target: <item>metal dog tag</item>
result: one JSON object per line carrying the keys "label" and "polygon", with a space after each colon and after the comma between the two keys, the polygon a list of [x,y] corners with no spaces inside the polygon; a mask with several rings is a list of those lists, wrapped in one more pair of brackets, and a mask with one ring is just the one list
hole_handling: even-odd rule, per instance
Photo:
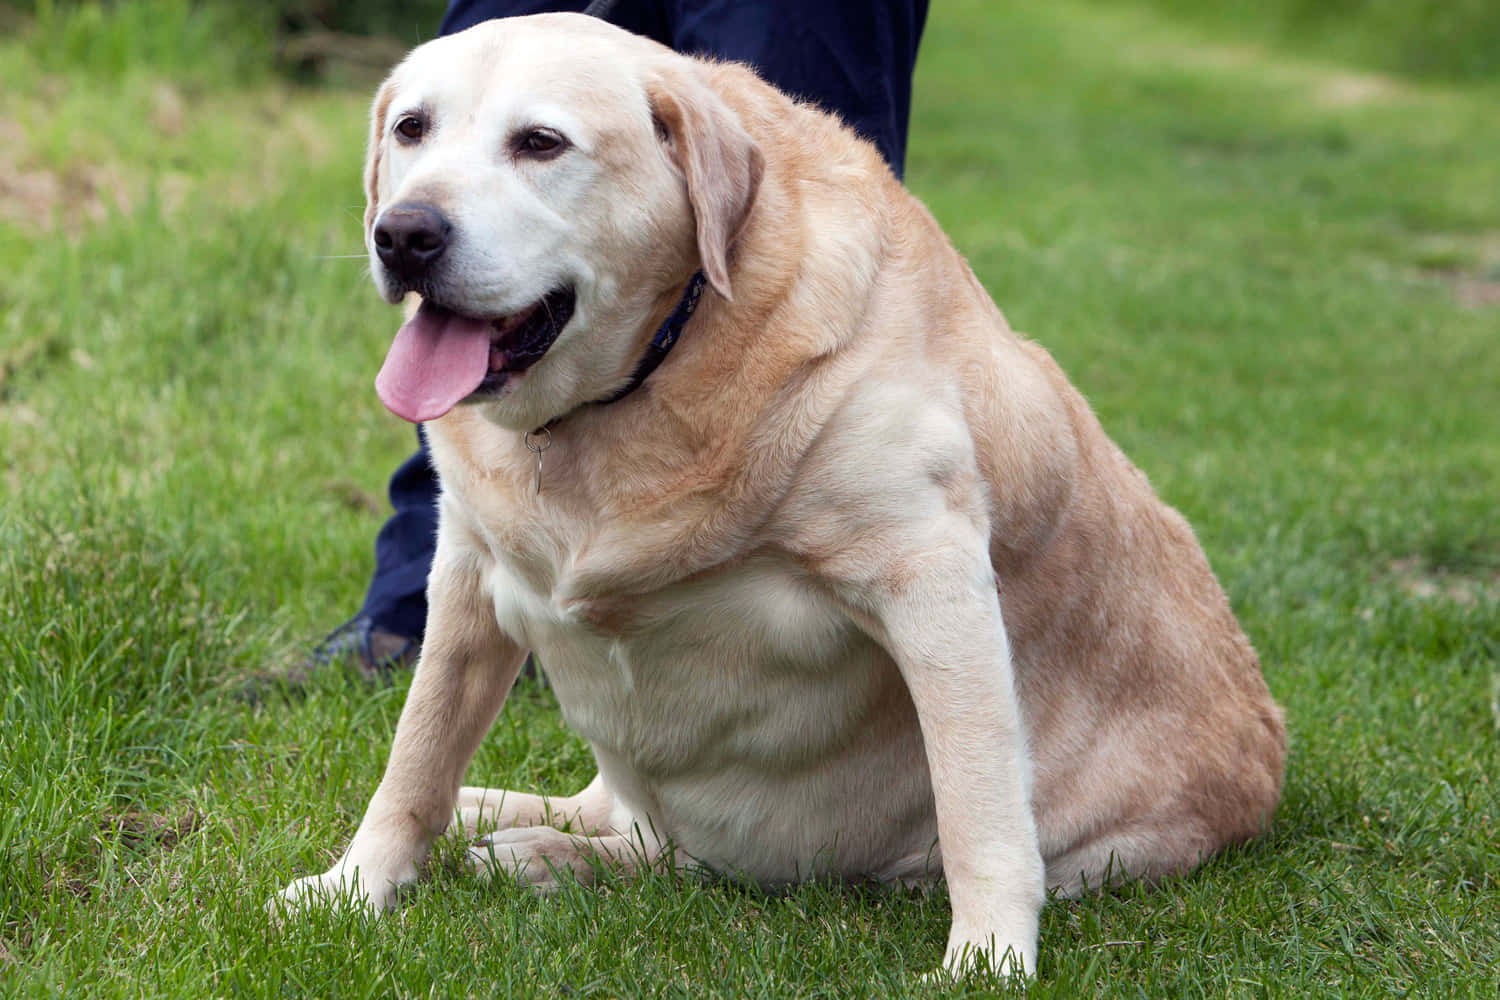
{"label": "metal dog tag", "polygon": [[524,445],[536,458],[536,477],[535,494],[539,495],[542,483],[543,454],[551,445],[551,433],[549,428],[543,427],[536,430],[526,432],[523,438]]}

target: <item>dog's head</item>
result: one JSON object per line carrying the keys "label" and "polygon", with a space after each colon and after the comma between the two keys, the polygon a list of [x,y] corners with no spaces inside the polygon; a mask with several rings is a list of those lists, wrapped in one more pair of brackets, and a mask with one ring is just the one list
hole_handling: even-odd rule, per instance
{"label": "dog's head", "polygon": [[732,296],[728,254],[756,199],[762,155],[734,112],[707,83],[700,65],[646,40],[581,15],[556,14],[492,21],[421,46],[393,71],[374,102],[366,170],[365,235],[376,285],[389,302],[419,292],[423,307],[399,332],[376,384],[388,408],[411,421],[435,419],[461,401],[482,404],[491,420],[516,430],[536,428],[582,404],[607,396],[628,380],[653,329],[699,267],[720,296]]}

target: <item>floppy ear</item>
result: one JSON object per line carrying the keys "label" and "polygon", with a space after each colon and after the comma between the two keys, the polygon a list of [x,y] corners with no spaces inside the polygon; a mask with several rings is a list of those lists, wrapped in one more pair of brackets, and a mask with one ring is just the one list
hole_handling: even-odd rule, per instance
{"label": "floppy ear", "polygon": [[367,200],[364,218],[365,233],[368,234],[379,209],[379,168],[386,127],[386,119],[394,91],[388,79],[378,90],[372,106],[370,132],[364,170],[364,182]]}
{"label": "floppy ear", "polygon": [[662,69],[647,82],[647,93],[654,118],[671,160],[684,177],[695,219],[697,242],[703,269],[710,284],[724,299],[732,299],[727,255],[749,216],[762,176],[765,159],[737,116],[691,66]]}

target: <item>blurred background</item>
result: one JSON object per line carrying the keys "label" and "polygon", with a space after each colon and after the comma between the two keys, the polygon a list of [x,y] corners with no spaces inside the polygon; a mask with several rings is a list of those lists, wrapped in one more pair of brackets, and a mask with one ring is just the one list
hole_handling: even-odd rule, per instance
{"label": "blurred background", "polygon": [[[1500,72],[1500,7],[1489,0],[1123,0],[1089,0],[1101,6],[1152,8],[1174,18],[1233,34],[1241,40],[1270,43],[1383,71],[1439,79],[1479,79]],[[39,31],[35,43],[53,58],[94,60],[101,56],[85,22],[102,17],[108,8],[136,9],[143,17],[158,8],[190,7],[217,25],[235,25],[234,45],[220,35],[220,45],[250,50],[253,59],[267,61],[303,80],[337,78],[352,65],[363,70],[380,55],[398,52],[432,36],[446,5],[442,0],[267,0],[251,4],[208,0],[156,3],[73,0],[6,0],[0,3],[0,24],[13,31],[33,26]],[[117,41],[116,58],[129,58],[131,44],[150,44],[145,37]],[[941,19],[943,3],[934,3],[935,16]]]}
{"label": "blurred background", "polygon": [[[413,446],[412,430],[382,409],[370,385],[400,318],[371,288],[363,252],[361,169],[370,95],[388,66],[437,29],[440,2],[0,1],[0,996],[473,995],[924,996],[947,929],[946,897],[808,888],[776,897],[664,879],[561,894],[555,904],[477,886],[442,865],[395,922],[336,921],[280,937],[267,931],[261,904],[292,876],[326,867],[377,783],[407,680],[378,689],[332,672],[295,697],[244,698],[247,681],[297,658],[359,606],[386,506],[385,478]],[[1286,711],[1293,745],[1283,804],[1268,837],[1171,885],[1047,907],[1042,931],[1044,975],[1030,996],[1492,996],[1500,949],[1500,312],[1500,4],[1492,0],[935,0],[919,57],[907,175],[1013,324],[1056,355],[1112,436],[1194,525]],[[473,767],[486,785],[574,790],[590,777],[590,752],[560,725],[550,691],[522,684]]]}

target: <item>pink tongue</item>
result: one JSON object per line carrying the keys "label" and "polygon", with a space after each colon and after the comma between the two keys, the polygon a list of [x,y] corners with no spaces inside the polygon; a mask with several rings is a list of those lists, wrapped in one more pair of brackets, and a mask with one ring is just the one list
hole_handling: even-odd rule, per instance
{"label": "pink tongue", "polygon": [[375,381],[376,390],[385,406],[396,415],[412,422],[428,421],[443,416],[460,401],[475,391],[487,374],[492,327],[488,322],[466,318],[424,304],[413,318],[400,328]]}

